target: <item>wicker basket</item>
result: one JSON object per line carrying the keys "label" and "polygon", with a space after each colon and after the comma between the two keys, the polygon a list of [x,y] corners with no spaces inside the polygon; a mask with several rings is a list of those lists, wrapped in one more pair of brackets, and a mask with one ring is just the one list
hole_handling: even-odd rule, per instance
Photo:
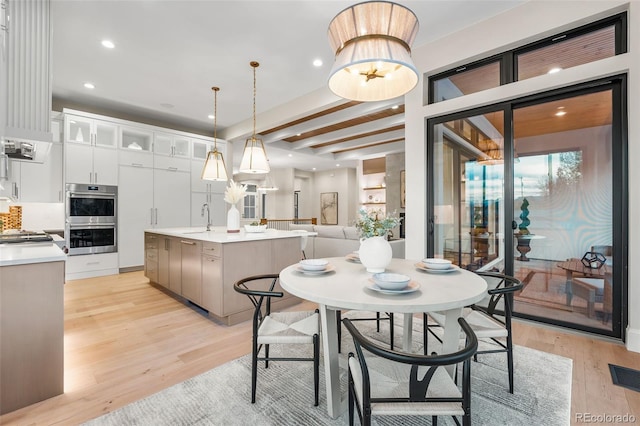
{"label": "wicker basket", "polygon": [[0,213],[0,220],[2,220],[2,231],[10,229],[16,229],[20,230],[22,227],[22,206],[9,206],[9,213]]}

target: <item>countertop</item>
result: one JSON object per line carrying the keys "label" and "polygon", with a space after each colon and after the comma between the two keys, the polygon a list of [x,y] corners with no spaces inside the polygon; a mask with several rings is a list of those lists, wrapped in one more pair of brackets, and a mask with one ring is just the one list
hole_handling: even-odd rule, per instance
{"label": "countertop", "polygon": [[145,232],[169,236],[210,242],[223,243],[227,243],[262,240],[269,239],[294,238],[300,237],[305,235],[310,236],[316,235],[316,232],[285,231],[269,229],[259,233],[249,233],[242,229],[237,233],[227,233],[225,227],[212,227],[211,231],[207,231],[201,227],[193,227],[191,228],[171,228],[149,229],[145,230]]}
{"label": "countertop", "polygon": [[44,242],[40,243],[0,244],[0,267],[5,266],[39,263],[62,261],[66,261],[67,256],[58,245],[52,242]]}

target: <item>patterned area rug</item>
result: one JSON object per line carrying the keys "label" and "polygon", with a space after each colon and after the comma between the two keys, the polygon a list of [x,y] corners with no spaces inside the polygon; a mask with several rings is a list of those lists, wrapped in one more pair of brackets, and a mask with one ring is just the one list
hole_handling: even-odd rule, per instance
{"label": "patterned area rug", "polygon": [[[337,419],[329,418],[326,409],[324,377],[321,366],[320,402],[319,407],[313,407],[313,382],[312,363],[273,362],[268,369],[259,368],[256,404],[250,404],[250,356],[247,355],[86,423],[91,426],[116,425],[255,425],[348,425],[347,412]],[[515,394],[508,392],[505,354],[480,355],[477,362],[472,362],[472,424],[477,425],[570,425],[570,412],[572,363],[570,359],[516,345],[514,350],[515,364]],[[373,425],[429,425],[431,419],[386,417],[374,419]],[[355,325],[366,334],[384,342],[388,337],[388,322],[382,322],[380,332],[375,332],[375,321],[358,321]],[[346,393],[346,357],[352,346],[350,334],[343,329],[343,348],[340,361],[342,388]],[[422,322],[414,321],[414,340],[421,339]],[[402,330],[401,325],[396,331],[397,347],[401,347]],[[451,418],[439,418],[439,424],[450,425],[454,424]],[[429,340],[429,350],[437,350],[437,342]],[[423,342],[414,342],[414,350],[421,351]],[[310,353],[310,347],[299,349]],[[276,354],[276,347],[272,346],[272,354]],[[403,323],[400,316],[396,323]]]}

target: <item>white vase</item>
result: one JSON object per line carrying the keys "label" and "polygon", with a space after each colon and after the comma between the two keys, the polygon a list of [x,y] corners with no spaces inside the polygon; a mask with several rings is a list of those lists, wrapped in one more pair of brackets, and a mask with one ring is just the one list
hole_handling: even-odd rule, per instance
{"label": "white vase", "polygon": [[240,214],[234,203],[232,204],[228,211],[227,218],[227,233],[235,233],[240,232]]}
{"label": "white vase", "polygon": [[392,257],[392,249],[385,237],[376,236],[360,240],[359,256],[361,263],[365,266],[367,271],[373,273],[377,273],[384,272],[386,268],[391,261]]}

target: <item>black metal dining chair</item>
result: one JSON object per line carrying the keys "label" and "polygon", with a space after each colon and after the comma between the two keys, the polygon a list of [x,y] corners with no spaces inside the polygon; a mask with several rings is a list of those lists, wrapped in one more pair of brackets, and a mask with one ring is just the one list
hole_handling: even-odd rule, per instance
{"label": "black metal dining chair", "polygon": [[[465,347],[453,353],[424,355],[400,352],[388,349],[362,335],[348,318],[342,321],[353,338],[355,351],[350,353],[348,359],[349,413],[349,426],[354,424],[355,411],[357,412],[362,425],[370,426],[372,416],[399,416],[406,415],[430,416],[433,425],[437,425],[437,416],[452,416],[458,425],[460,416],[463,425],[471,425],[471,403],[470,360],[477,350],[478,342],[474,332],[464,319],[460,317],[458,321],[466,338]],[[462,372],[459,387],[444,367],[449,366],[456,366],[462,362]]]}
{"label": "black metal dining chair", "polygon": [[[463,316],[479,339],[490,339],[494,344],[491,348],[478,350],[473,360],[477,360],[477,354],[507,353],[507,363],[509,387],[509,392],[514,393],[513,343],[512,332],[513,294],[523,288],[522,282],[514,277],[492,272],[475,272],[486,280],[488,284],[487,296],[481,301],[464,309]],[[440,337],[433,331],[433,327],[446,327],[445,315],[437,312],[431,312],[423,315],[423,328],[424,354],[428,352],[427,341],[427,333],[431,334],[441,343]],[[429,316],[436,324],[427,324]]]}
{"label": "black metal dining chair", "polygon": [[[279,278],[278,274],[254,275],[240,280],[234,284],[234,290],[249,297],[255,309],[253,317],[251,402],[255,404],[256,396],[257,374],[257,366],[259,361],[265,361],[265,368],[269,368],[269,361],[312,361],[314,373],[314,405],[318,407],[319,373],[319,315],[318,310],[312,311],[271,312],[271,298],[283,298],[283,292],[273,290]],[[304,344],[313,346],[313,353],[311,357],[269,357],[269,350],[271,344]],[[266,291],[258,288],[262,282],[262,288],[267,287]],[[264,346],[264,356],[259,355]],[[251,285],[251,289],[247,284]]]}

